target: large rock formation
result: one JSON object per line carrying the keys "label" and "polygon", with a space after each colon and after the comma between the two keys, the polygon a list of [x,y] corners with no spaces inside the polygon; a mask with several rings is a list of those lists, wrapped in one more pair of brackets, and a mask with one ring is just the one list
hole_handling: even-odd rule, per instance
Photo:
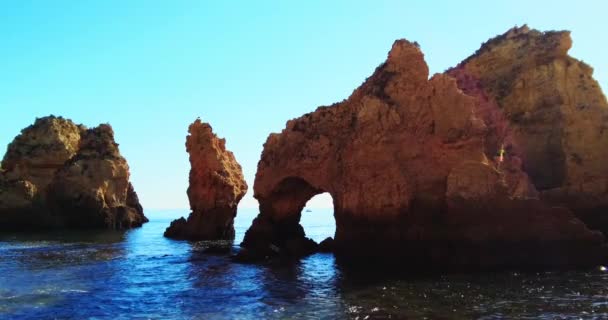
{"label": "large rock formation", "polygon": [[126,161],[119,153],[112,129],[109,125],[102,125],[93,129],[87,129],[83,126],[74,124],[71,120],[52,116],[37,119],[33,125],[26,128],[9,145],[2,163],[3,170],[0,174],[0,229],[13,229],[73,227],[124,229],[138,226],[147,221],[136,194],[129,182],[129,168]]}
{"label": "large rock formation", "polygon": [[486,103],[497,104],[512,134],[512,139],[502,141],[505,145],[516,144],[526,171],[541,194],[542,198],[554,204],[567,206],[592,228],[608,232],[608,155],[608,103],[597,82],[592,77],[593,68],[567,55],[572,43],[569,32],[541,32],[524,27],[511,29],[505,34],[488,41],[475,54],[447,73],[458,79],[459,87],[467,94],[480,97]]}
{"label": "large rock formation", "polygon": [[190,158],[191,168],[189,178],[190,183],[187,191],[192,211],[187,220],[183,218],[173,221],[170,226],[165,232],[165,236],[178,239],[199,240],[229,240],[234,239],[235,234],[233,222],[237,212],[237,205],[247,191],[247,185],[243,176],[241,167],[236,160],[232,152],[226,150],[225,139],[220,139],[214,134],[210,125],[197,119],[189,128],[186,143],[186,148]]}
{"label": "large rock formation", "polygon": [[[537,190],[525,170],[527,145],[519,146],[519,128],[512,128],[495,99],[481,87],[473,86],[469,90],[459,89],[456,76],[438,73],[429,79],[428,68],[417,45],[405,40],[395,41],[386,61],[346,100],[290,121],[280,134],[271,134],[265,143],[254,185],[254,195],[260,203],[260,213],[245,236],[243,256],[300,255],[316,251],[315,243],[306,238],[299,221],[304,204],[317,193],[328,192],[333,197],[336,223],[336,236],[332,246],[340,257],[387,257],[404,261],[411,267],[442,267],[485,268],[511,266],[588,265],[604,261],[608,254],[602,234],[591,230],[567,209],[551,207],[539,199]],[[551,121],[542,126],[557,125]]]}
{"label": "large rock formation", "polygon": [[112,129],[109,125],[103,124],[95,128],[87,130],[82,133],[79,151],[57,171],[48,189],[48,202],[55,212],[60,214],[69,227],[90,227],[105,226],[115,229],[131,228],[141,225],[145,220],[141,207],[136,200],[137,196],[129,182],[129,168],[127,162],[119,153],[118,146],[114,141],[114,134]]}

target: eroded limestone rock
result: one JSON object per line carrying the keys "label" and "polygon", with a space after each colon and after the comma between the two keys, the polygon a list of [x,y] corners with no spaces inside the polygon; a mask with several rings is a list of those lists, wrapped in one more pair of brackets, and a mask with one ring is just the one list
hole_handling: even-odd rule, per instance
{"label": "eroded limestone rock", "polygon": [[[260,203],[260,213],[247,233],[242,244],[248,256],[299,255],[309,253],[309,245],[299,221],[304,204],[317,193],[329,192],[334,202],[336,233],[332,248],[340,257],[383,258],[402,261],[411,267],[436,267],[489,268],[511,266],[589,265],[603,261],[607,254],[603,236],[590,230],[567,209],[551,207],[538,199],[538,192],[525,171],[528,145],[518,145],[520,130],[511,125],[492,92],[486,92],[476,85],[468,89],[456,84],[462,78],[452,73],[428,76],[428,68],[417,45],[405,40],[395,41],[386,61],[347,100],[288,121],[286,128],[280,134],[271,134],[265,143],[254,186],[254,196]],[[563,45],[557,43],[554,47],[563,51]]]}
{"label": "eroded limestone rock", "polygon": [[119,153],[118,146],[114,141],[114,132],[109,125],[103,124],[97,127],[83,132],[79,150],[61,169],[56,172],[53,180],[49,186],[48,197],[48,202],[54,213],[61,215],[68,227],[93,227],[104,226],[114,229],[125,229],[140,226],[147,221],[137,204],[131,203],[134,207],[128,206],[128,200],[129,189],[134,192],[129,182],[129,168],[127,162]]}
{"label": "eroded limestone rock", "polygon": [[475,54],[447,73],[458,79],[459,87],[466,93],[498,105],[506,122],[512,134],[512,140],[503,143],[516,145],[524,167],[544,200],[556,205],[563,205],[571,209],[592,228],[608,232],[608,166],[606,162],[608,155],[608,103],[597,82],[592,76],[593,70],[590,66],[569,56],[568,51],[572,45],[570,31],[541,32],[524,27],[510,29],[507,33],[487,41]]}
{"label": "eroded limestone rock", "polygon": [[237,212],[237,205],[247,191],[247,185],[243,176],[241,167],[236,160],[232,152],[228,151],[225,146],[225,139],[220,139],[214,134],[210,125],[197,119],[189,128],[186,143],[186,148],[188,152],[191,165],[189,180],[188,196],[192,212],[187,220],[183,218],[173,221],[170,226],[165,232],[165,236],[178,239],[199,240],[228,240],[234,238],[234,218]]}
{"label": "eroded limestone rock", "polygon": [[59,117],[51,116],[37,119],[35,123],[22,131],[9,146],[2,163],[3,171],[0,175],[0,228],[12,230],[37,228],[42,229],[67,227],[74,228],[101,228],[124,229],[139,226],[147,220],[143,214],[143,210],[129,181],[129,168],[126,161],[119,153],[112,128],[108,125],[102,125],[93,129],[87,129],[83,126],[75,124],[70,120]]}
{"label": "eroded limestone rock", "polygon": [[59,117],[50,116],[36,119],[34,124],[24,129],[8,146],[2,162],[6,177],[10,180],[23,180],[33,184],[40,194],[44,196],[44,191],[53,179],[55,172],[77,153],[80,144],[81,132],[84,128],[75,124],[70,120]]}

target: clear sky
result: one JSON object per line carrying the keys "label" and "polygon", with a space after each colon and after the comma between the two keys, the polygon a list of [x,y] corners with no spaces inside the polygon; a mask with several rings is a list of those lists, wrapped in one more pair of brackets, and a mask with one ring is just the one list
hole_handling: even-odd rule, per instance
{"label": "clear sky", "polygon": [[[253,179],[263,144],[269,133],[280,131],[288,120],[345,98],[382,62],[395,39],[404,38],[419,42],[432,73],[443,71],[470,55],[486,40],[516,25],[526,24],[539,30],[566,29],[573,31],[574,45],[570,54],[592,65],[602,88],[608,89],[607,1],[462,1],[327,1],[323,0],[291,1],[144,1],[112,0],[46,1],[7,0],[0,2],[0,140],[1,153],[18,132],[39,117],[51,114],[60,115],[89,126],[107,122],[113,126],[122,152],[129,162],[134,185],[145,208],[188,208],[186,192],[189,164],[184,144],[188,125],[198,117],[211,123],[217,135],[227,138],[227,144],[243,167],[250,189],[241,205],[249,208],[257,205],[252,196]],[[330,199],[321,197],[314,206],[331,206]]]}

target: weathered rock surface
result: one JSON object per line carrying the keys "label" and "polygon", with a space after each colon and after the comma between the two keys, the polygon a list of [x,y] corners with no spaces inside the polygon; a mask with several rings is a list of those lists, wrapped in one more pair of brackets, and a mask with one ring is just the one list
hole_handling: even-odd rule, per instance
{"label": "weathered rock surface", "polygon": [[189,126],[189,134],[186,141],[186,148],[189,155],[191,166],[189,177],[189,187],[187,191],[192,211],[187,220],[183,218],[173,221],[170,226],[165,232],[165,236],[170,238],[194,240],[227,240],[234,239],[234,218],[237,212],[237,205],[247,191],[247,185],[243,176],[241,167],[236,160],[232,152],[228,151],[225,146],[225,139],[220,139],[214,134],[210,125],[197,120]]}
{"label": "weathered rock surface", "polygon": [[608,232],[608,153],[608,103],[597,82],[592,77],[593,69],[586,64],[569,56],[568,51],[572,44],[569,32],[541,32],[524,27],[511,29],[507,33],[487,41],[475,54],[447,73],[458,79],[459,87],[467,94],[481,97],[486,103],[497,104],[502,113],[502,121],[498,121],[499,126],[507,124],[513,137],[503,143],[517,145],[525,169],[544,200],[556,205],[563,205],[571,209],[592,228]]}
{"label": "weathered rock surface", "polygon": [[54,212],[60,214],[68,227],[89,227],[106,226],[113,229],[125,229],[140,226],[147,221],[141,212],[141,208],[135,203],[131,203],[134,207],[128,206],[130,190],[132,198],[136,196],[129,182],[129,168],[127,162],[119,153],[118,146],[114,141],[114,134],[112,129],[109,125],[103,124],[95,128],[83,131],[79,150],[61,169],[56,172],[53,180],[49,186],[48,195],[48,202]]}
{"label": "weathered rock surface", "polygon": [[528,145],[519,146],[519,127],[513,128],[496,99],[477,85],[468,90],[459,87],[454,72],[428,77],[428,68],[417,45],[405,40],[395,41],[386,61],[346,100],[290,121],[280,134],[271,134],[265,143],[254,185],[254,196],[260,203],[260,213],[247,233],[242,245],[249,256],[254,252],[261,257],[279,254],[295,256],[310,253],[311,244],[299,222],[302,210],[307,201],[316,194],[328,192],[333,198],[337,231],[332,248],[340,257],[385,258],[404,261],[410,267],[436,267],[489,268],[511,266],[539,266],[588,265],[604,261],[608,253],[601,233],[592,231],[566,208],[554,208],[540,200],[533,182],[522,168],[526,168]]}
{"label": "weathered rock surface", "polygon": [[45,190],[52,180],[56,171],[63,167],[64,163],[76,154],[80,146],[81,132],[84,128],[75,124],[70,120],[52,116],[37,119],[34,124],[26,128],[8,145],[6,153],[2,161],[2,165],[8,180],[24,180],[34,185],[36,189],[41,191]]}
{"label": "weathered rock surface", "polygon": [[143,214],[143,210],[129,181],[129,168],[127,162],[119,153],[118,146],[114,141],[114,134],[110,125],[102,125],[93,129],[87,129],[83,126],[74,124],[71,120],[52,116],[37,119],[35,123],[22,131],[8,147],[7,152],[2,162],[3,171],[0,176],[0,229],[58,228],[62,227],[85,228],[101,228],[124,229],[139,226],[147,220]]}

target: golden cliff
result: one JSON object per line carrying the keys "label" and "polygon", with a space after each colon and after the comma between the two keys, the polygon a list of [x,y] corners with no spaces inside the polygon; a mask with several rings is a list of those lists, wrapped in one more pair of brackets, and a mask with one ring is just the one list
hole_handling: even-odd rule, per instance
{"label": "golden cliff", "polygon": [[568,51],[573,44],[569,32],[541,32],[524,27],[511,29],[506,33],[487,42],[475,54],[447,73],[458,79],[459,86],[465,93],[477,96],[498,106],[512,133],[512,140],[502,141],[506,146],[515,145],[527,172],[544,200],[555,205],[562,205],[571,209],[592,228],[608,232],[608,167],[608,103],[597,82],[592,76],[593,70],[590,66],[569,56]]}
{"label": "golden cliff", "polygon": [[50,116],[37,119],[34,124],[24,129],[8,147],[2,163],[2,171],[0,175],[0,229],[16,230],[20,229],[77,228],[100,228],[125,229],[138,226],[147,221],[135,192],[129,181],[129,168],[127,162],[119,153],[118,146],[114,141],[114,134],[110,125],[102,125],[93,129],[87,129],[83,126],[75,124],[70,120],[59,117]]}

